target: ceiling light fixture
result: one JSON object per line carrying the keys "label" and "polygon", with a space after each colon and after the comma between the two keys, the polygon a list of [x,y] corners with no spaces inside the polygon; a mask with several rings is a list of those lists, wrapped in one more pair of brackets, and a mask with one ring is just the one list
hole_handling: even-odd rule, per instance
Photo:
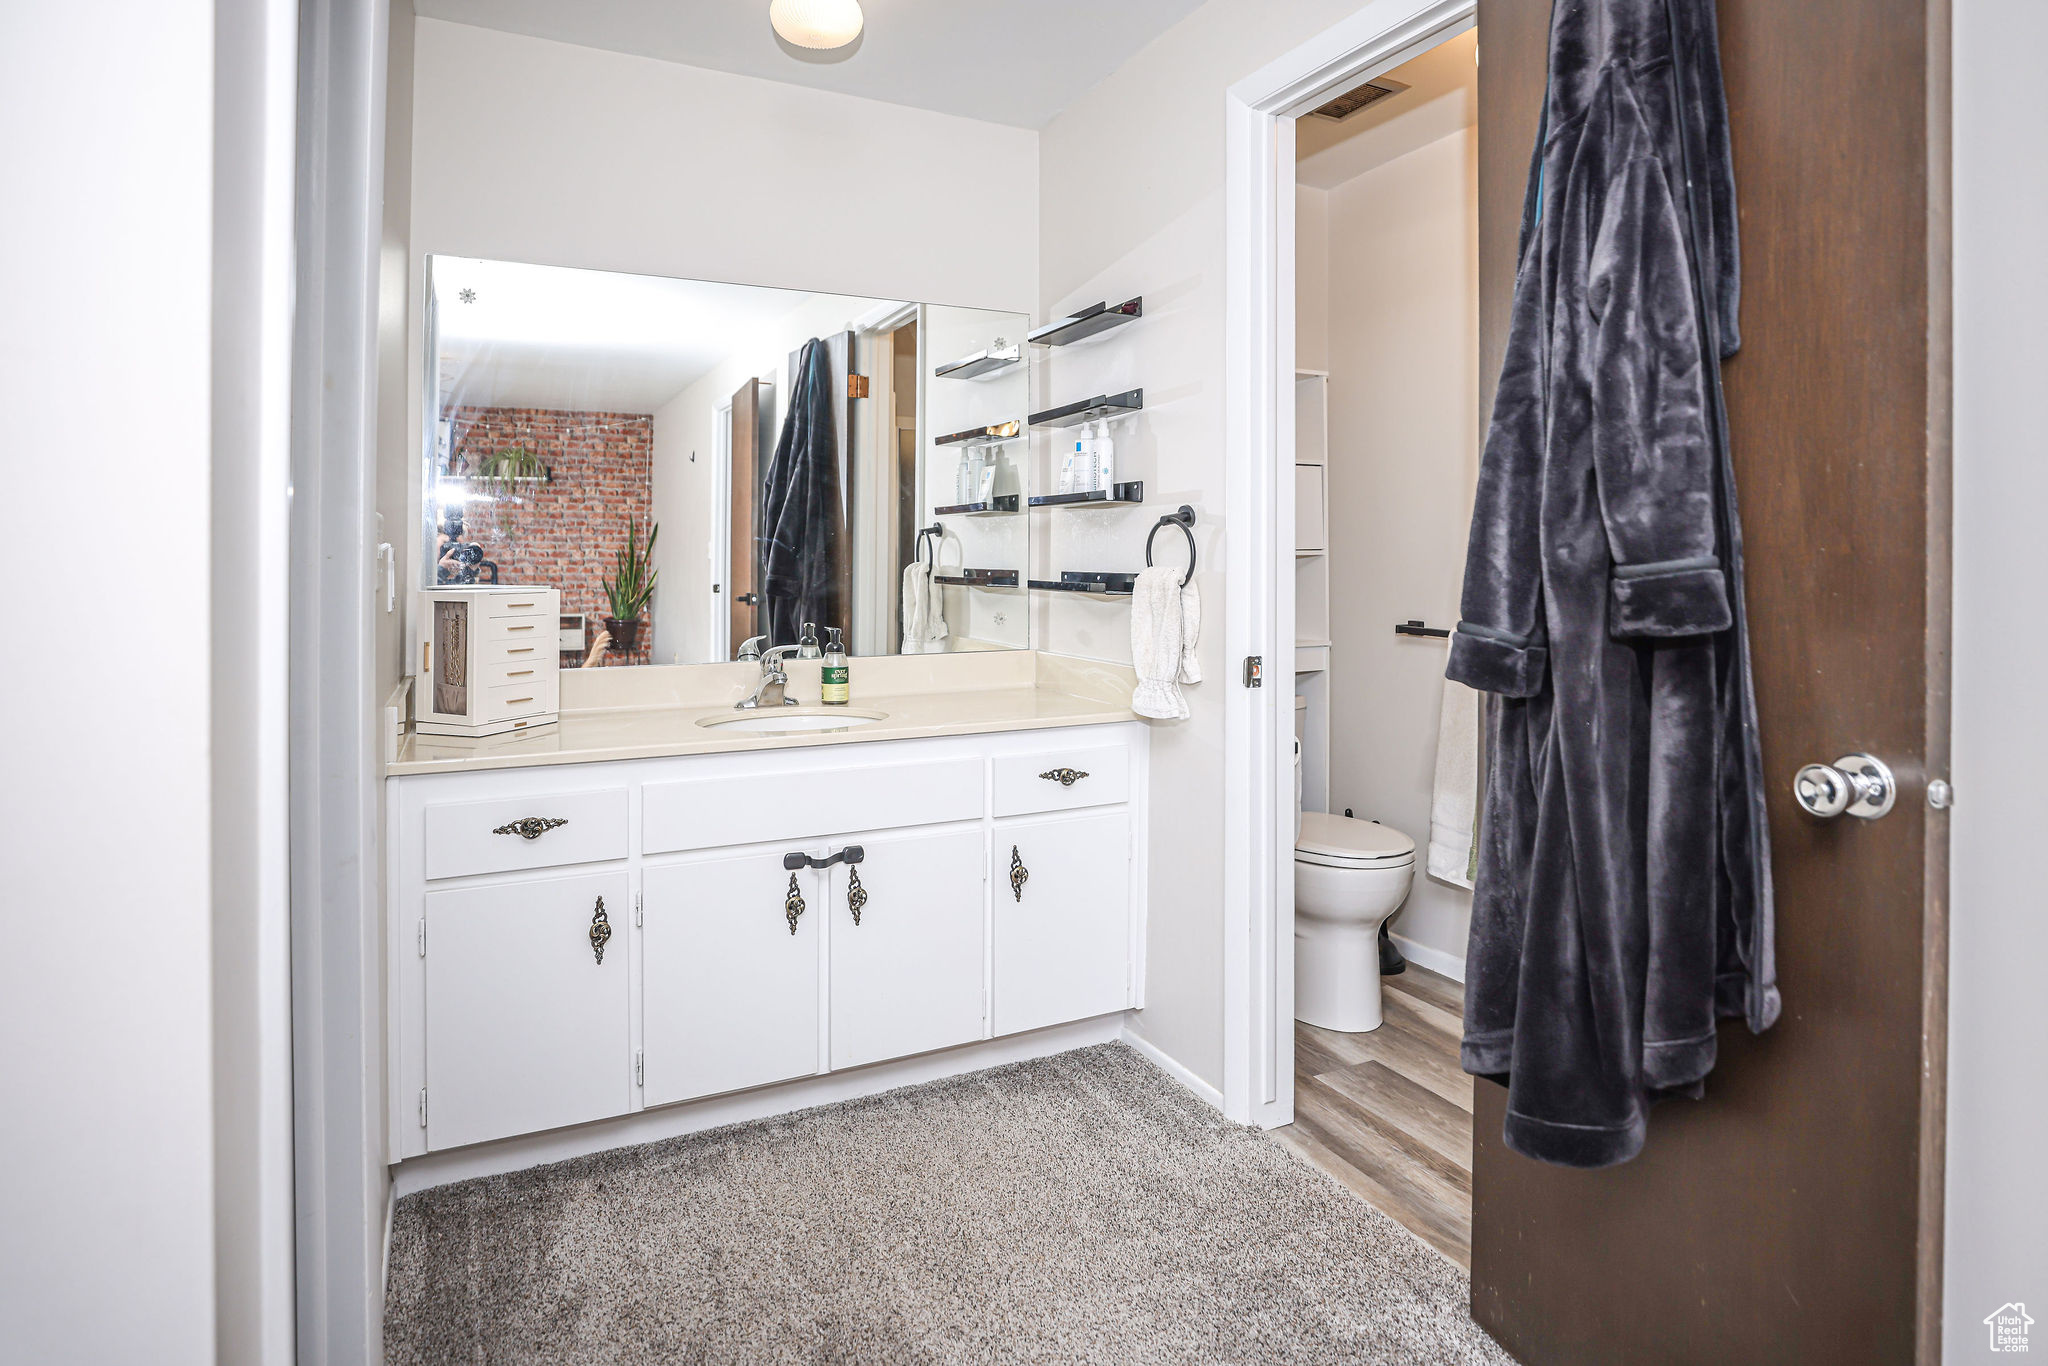
{"label": "ceiling light fixture", "polygon": [[864,19],[859,0],[771,0],[769,15],[774,31],[789,43],[809,49],[826,50],[845,47],[861,35]]}

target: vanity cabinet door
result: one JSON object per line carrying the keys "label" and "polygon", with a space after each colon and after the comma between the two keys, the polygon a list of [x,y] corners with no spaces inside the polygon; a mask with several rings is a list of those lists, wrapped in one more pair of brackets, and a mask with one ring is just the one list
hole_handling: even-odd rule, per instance
{"label": "vanity cabinet door", "polygon": [[[424,977],[428,1147],[441,1149],[598,1119],[629,1110],[632,1096],[628,934],[632,905],[627,876],[616,872],[429,892],[425,897]],[[604,941],[601,957],[592,941],[593,924]]]}
{"label": "vanity cabinet door", "polygon": [[1002,1035],[1121,1010],[1129,1006],[1130,873],[1129,818],[1126,808],[1089,813],[996,821],[990,873],[993,900],[992,1001],[993,1033]]}
{"label": "vanity cabinet door", "polygon": [[[785,871],[779,850],[646,868],[643,874],[644,1103],[654,1105],[728,1092],[812,1074],[819,1070],[820,922],[826,911],[828,880],[815,870]],[[801,910],[791,900],[793,876]]]}
{"label": "vanity cabinet door", "polygon": [[830,1059],[835,1070],[969,1042],[983,1037],[986,837],[979,827],[949,832],[858,839],[865,855],[860,865],[832,867],[829,930]]}

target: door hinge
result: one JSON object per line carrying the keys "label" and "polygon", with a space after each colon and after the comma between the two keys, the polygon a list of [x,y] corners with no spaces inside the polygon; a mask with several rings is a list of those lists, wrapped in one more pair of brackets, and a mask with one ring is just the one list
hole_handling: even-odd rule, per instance
{"label": "door hinge", "polygon": [[848,398],[865,398],[869,396],[869,377],[864,375],[848,373]]}
{"label": "door hinge", "polygon": [[642,1050],[635,1049],[635,1086],[644,1086],[644,1060]]}
{"label": "door hinge", "polygon": [[1254,655],[1245,657],[1244,668],[1244,687],[1249,688],[1262,688],[1263,678],[1263,656]]}
{"label": "door hinge", "polygon": [[643,894],[636,892],[635,897],[635,927],[644,927],[644,907]]}
{"label": "door hinge", "polygon": [[417,949],[419,957],[424,958],[427,952],[426,941],[427,926],[423,915],[419,920],[417,926]]}
{"label": "door hinge", "polygon": [[419,1093],[419,1126],[426,1129],[428,1122],[428,1096],[427,1089],[423,1087]]}

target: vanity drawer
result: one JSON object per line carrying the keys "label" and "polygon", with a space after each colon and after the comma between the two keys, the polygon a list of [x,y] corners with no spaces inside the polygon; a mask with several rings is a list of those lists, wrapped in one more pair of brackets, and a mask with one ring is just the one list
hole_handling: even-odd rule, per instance
{"label": "vanity drawer", "polygon": [[993,792],[994,816],[1001,817],[1123,803],[1129,798],[1129,752],[1122,744],[1090,747],[1066,747],[996,757],[993,762]]}
{"label": "vanity drawer", "polygon": [[[422,810],[422,849],[425,878],[434,879],[620,859],[627,857],[629,840],[628,792],[622,787],[559,794],[429,805]],[[514,827],[527,819],[562,822],[527,838]]]}
{"label": "vanity drawer", "polygon": [[642,790],[643,851],[650,854],[826,836],[852,830],[882,830],[981,818],[985,809],[984,763],[978,756],[770,773],[753,773],[649,784]]}

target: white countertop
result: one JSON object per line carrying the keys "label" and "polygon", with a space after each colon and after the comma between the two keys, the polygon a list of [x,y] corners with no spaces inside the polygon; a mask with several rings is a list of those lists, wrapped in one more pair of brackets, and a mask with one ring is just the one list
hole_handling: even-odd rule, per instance
{"label": "white countertop", "polygon": [[773,708],[751,713],[736,712],[729,702],[692,706],[675,705],[562,712],[559,722],[545,728],[480,738],[406,734],[386,776],[530,767],[641,758],[788,748],[1113,723],[1136,719],[1125,701],[1110,701],[1042,686],[1023,686],[857,697],[849,711],[885,716],[845,730],[776,734],[700,725],[703,719],[772,714]]}

